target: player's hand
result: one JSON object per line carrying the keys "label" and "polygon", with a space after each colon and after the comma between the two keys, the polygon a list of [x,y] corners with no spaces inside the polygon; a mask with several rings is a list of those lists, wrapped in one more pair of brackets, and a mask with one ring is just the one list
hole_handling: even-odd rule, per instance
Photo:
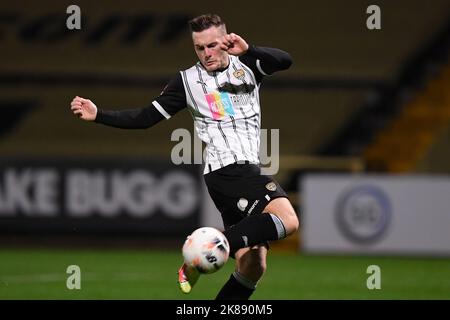
{"label": "player's hand", "polygon": [[238,56],[242,55],[246,53],[249,47],[247,43],[243,38],[233,32],[222,37],[221,41],[220,46],[221,49],[232,55]]}
{"label": "player's hand", "polygon": [[87,121],[94,121],[96,117],[97,113],[97,108],[95,104],[90,100],[82,98],[78,96],[77,96],[72,100],[71,105],[71,109],[74,115],[76,115],[80,118]]}

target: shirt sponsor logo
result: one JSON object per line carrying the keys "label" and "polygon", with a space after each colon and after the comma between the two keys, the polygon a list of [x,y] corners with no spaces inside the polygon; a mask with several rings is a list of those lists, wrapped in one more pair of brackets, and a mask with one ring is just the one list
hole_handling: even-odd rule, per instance
{"label": "shirt sponsor logo", "polygon": [[228,93],[224,92],[219,93],[214,91],[213,93],[207,94],[205,96],[207,102],[213,118],[214,120],[222,119],[226,115],[234,115],[235,113]]}
{"label": "shirt sponsor logo", "polygon": [[234,116],[235,114],[234,107],[240,107],[252,104],[251,103],[251,99],[249,94],[231,94],[231,95],[227,92],[215,92],[204,95],[207,102],[213,118],[214,120],[221,119],[225,116]]}

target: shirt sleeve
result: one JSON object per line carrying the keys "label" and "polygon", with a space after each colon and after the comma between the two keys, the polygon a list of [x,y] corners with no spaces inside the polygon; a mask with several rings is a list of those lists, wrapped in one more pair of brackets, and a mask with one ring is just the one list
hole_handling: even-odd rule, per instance
{"label": "shirt sleeve", "polygon": [[173,78],[166,86],[158,97],[153,101],[151,105],[143,108],[133,109],[127,109],[116,111],[98,109],[95,122],[114,127],[126,129],[141,129],[148,128],[158,123],[164,119],[168,119],[179,111],[186,107],[186,101],[185,94],[180,73],[178,76]]}
{"label": "shirt sleeve", "polygon": [[264,76],[272,75],[274,73],[278,71],[285,70],[289,68],[293,62],[291,56],[286,52],[282,50],[275,48],[263,47],[255,46],[250,44],[247,52],[243,55],[239,57],[239,60],[246,65],[252,70],[256,77],[257,81],[261,82]]}
{"label": "shirt sleeve", "polygon": [[186,96],[182,80],[181,74],[179,72],[166,86],[161,93],[152,103],[153,106],[167,119],[174,115],[179,111],[187,107]]}

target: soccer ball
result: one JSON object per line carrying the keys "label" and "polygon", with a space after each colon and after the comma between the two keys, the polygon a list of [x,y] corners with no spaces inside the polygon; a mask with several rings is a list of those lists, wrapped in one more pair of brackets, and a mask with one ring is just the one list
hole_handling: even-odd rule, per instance
{"label": "soccer ball", "polygon": [[195,230],[192,234],[188,236],[183,246],[182,251],[184,261],[187,265],[195,268],[201,273],[207,274],[216,272],[226,263],[229,257],[229,244],[223,233],[216,229],[211,227],[203,227]]}

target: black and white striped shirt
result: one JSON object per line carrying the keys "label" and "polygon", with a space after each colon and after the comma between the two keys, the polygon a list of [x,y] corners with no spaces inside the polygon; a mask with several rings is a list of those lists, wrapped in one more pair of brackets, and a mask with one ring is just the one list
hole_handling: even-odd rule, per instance
{"label": "black and white striped shirt", "polygon": [[261,112],[259,96],[259,89],[264,76],[269,75],[276,71],[288,68],[292,61],[288,54],[278,49],[250,46],[246,54],[239,57],[229,55],[229,65],[225,69],[212,72],[208,72],[199,62],[190,68],[179,72],[168,84],[160,95],[153,101],[151,106],[139,109],[116,111],[109,111],[99,110],[96,121],[107,125],[125,128],[147,128],[164,119],[168,119],[182,109],[187,108],[193,117],[196,131],[199,137],[206,145],[205,173],[216,170],[232,163],[243,161],[259,164],[259,155]]}

